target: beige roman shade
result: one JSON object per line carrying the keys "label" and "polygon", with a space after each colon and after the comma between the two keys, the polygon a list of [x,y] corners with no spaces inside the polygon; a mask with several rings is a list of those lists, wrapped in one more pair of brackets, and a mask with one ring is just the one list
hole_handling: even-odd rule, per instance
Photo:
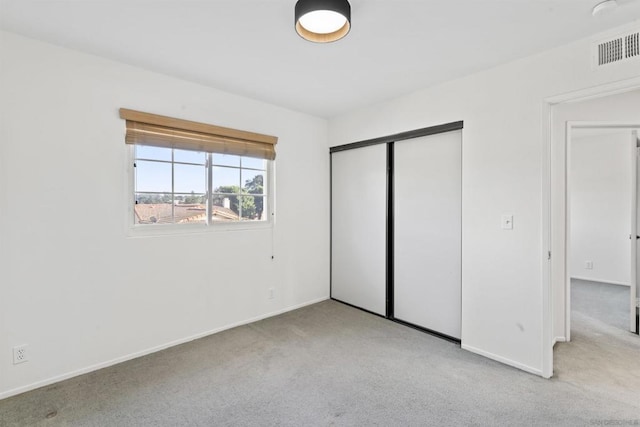
{"label": "beige roman shade", "polygon": [[197,151],[246,156],[271,160],[275,159],[275,146],[277,142],[277,137],[178,119],[121,108],[119,117],[126,120],[126,132],[125,143],[130,144],[139,144]]}

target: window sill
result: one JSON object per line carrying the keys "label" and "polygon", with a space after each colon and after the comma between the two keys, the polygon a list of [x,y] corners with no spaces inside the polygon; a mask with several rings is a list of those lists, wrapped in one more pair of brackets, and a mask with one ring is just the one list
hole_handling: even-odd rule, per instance
{"label": "window sill", "polygon": [[229,223],[212,225],[198,224],[178,224],[156,225],[130,225],[128,229],[127,238],[134,238],[157,237],[215,233],[269,229],[273,227],[273,221],[255,222],[250,222],[245,222]]}

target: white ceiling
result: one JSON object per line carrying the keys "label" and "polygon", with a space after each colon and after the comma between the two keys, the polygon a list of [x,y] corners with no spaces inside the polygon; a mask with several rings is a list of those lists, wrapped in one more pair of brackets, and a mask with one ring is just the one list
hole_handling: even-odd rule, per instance
{"label": "white ceiling", "polygon": [[318,116],[330,117],[361,106],[384,100],[526,56],[636,20],[640,17],[640,0],[619,0],[617,9],[597,17],[591,17],[591,8],[600,0],[352,0],[352,31],[346,38],[333,44],[319,45],[302,40],[294,31],[293,16],[294,0],[0,0],[0,28],[10,31],[145,68]]}

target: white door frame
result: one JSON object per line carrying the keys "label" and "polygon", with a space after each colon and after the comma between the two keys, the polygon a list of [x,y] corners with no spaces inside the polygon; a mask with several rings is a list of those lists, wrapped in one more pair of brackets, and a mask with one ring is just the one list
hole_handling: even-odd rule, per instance
{"label": "white door frame", "polygon": [[[640,128],[640,123],[634,124],[627,122],[568,121],[566,125],[566,151],[565,174],[566,183],[565,196],[565,252],[564,257],[565,273],[564,284],[565,306],[564,310],[565,320],[565,329],[564,334],[567,342],[571,341],[571,273],[569,263],[571,248],[570,232],[571,228],[571,206],[570,199],[572,183],[569,172],[572,164],[572,138],[574,129],[596,129],[629,130],[630,138],[634,135],[634,130]],[[636,267],[636,241],[637,195],[636,191],[637,181],[637,150],[635,138],[629,152],[631,165],[631,201],[630,224],[630,265],[631,269],[630,280],[630,298],[631,302],[630,313],[631,313],[629,330],[635,332]]]}
{"label": "white door frame", "polygon": [[[552,291],[551,264],[552,260],[551,247],[552,237],[551,220],[551,187],[554,183],[551,178],[552,144],[559,142],[553,140],[553,106],[563,103],[584,101],[590,99],[613,95],[630,91],[640,88],[640,77],[626,80],[549,97],[544,99],[541,106],[542,122],[541,194],[542,198],[541,205],[541,248],[543,252],[541,257],[542,315],[543,328],[542,343],[542,376],[549,379],[553,374],[553,345],[555,344],[553,332]],[[565,262],[566,254],[553,254],[553,262]]]}
{"label": "white door frame", "polygon": [[631,135],[630,147],[631,169],[632,170],[631,177],[631,213],[630,218],[631,224],[630,231],[631,261],[630,290],[630,325],[629,330],[635,333],[639,333],[636,326],[636,316],[637,280],[637,249],[638,231],[637,227],[638,221],[638,199],[637,195],[638,189],[638,156],[639,152],[638,145],[638,130],[632,130]]}
{"label": "white door frame", "polygon": [[636,324],[637,288],[638,285],[637,280],[638,256],[637,258],[638,230],[638,160],[640,153],[638,134],[639,134],[637,129],[631,132],[632,141],[630,141],[631,150],[632,168],[632,198],[631,221],[631,233],[630,237],[631,243],[632,265],[631,264],[630,293],[630,330],[631,332],[640,333]]}

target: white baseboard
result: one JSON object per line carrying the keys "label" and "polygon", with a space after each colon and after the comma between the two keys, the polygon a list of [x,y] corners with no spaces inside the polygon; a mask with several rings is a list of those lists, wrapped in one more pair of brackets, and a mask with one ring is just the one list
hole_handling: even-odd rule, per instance
{"label": "white baseboard", "polygon": [[566,342],[566,337],[555,337],[553,340],[552,347],[555,346],[556,343],[561,342]]}
{"label": "white baseboard", "polygon": [[200,333],[137,352],[69,372],[23,386],[8,390],[4,392],[0,392],[0,400],[29,391],[81,375],[153,353],[198,339],[226,330],[251,323],[298,309],[303,307],[321,302],[330,299],[327,296],[265,314]]}
{"label": "white baseboard", "polygon": [[573,279],[600,283],[616,285],[630,287],[630,283],[624,283],[620,282],[601,279],[595,278],[591,278],[575,276],[571,276],[570,278]]}
{"label": "white baseboard", "polygon": [[523,364],[509,359],[468,345],[462,344],[461,348],[488,358],[519,369],[529,373],[537,375],[542,377],[543,375],[541,369],[537,369]]}

